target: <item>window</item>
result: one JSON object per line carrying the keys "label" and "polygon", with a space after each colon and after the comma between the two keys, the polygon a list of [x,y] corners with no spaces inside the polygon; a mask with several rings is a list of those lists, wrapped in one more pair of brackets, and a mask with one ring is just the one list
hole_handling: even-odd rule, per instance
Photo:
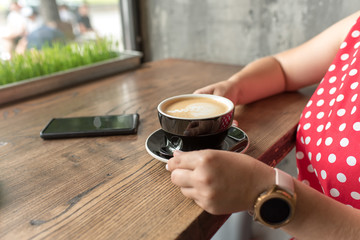
{"label": "window", "polygon": [[[0,55],[1,59],[9,59],[15,50],[19,54],[31,48],[41,49],[42,44],[50,44],[41,42],[42,38],[35,36],[34,31],[39,30],[35,33],[47,35],[51,34],[44,31],[48,29],[43,28],[43,33],[38,29],[45,24],[49,24],[48,19],[53,19],[60,18],[62,24],[57,24],[56,28],[60,32],[52,33],[51,37],[55,39],[62,38],[61,34],[63,34],[67,41],[75,42],[79,44],[96,39],[98,37],[103,37],[110,38],[114,41],[118,42],[118,47],[121,52],[124,48],[119,0],[43,0],[19,0],[17,6],[14,5],[13,0],[2,0],[0,4],[0,31],[1,35],[0,50]],[[21,39],[27,38],[26,44]]]}

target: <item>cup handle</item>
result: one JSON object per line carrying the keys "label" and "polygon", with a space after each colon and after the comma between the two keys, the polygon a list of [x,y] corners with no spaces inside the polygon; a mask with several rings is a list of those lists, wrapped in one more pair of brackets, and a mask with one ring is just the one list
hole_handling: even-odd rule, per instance
{"label": "cup handle", "polygon": [[183,146],[183,142],[181,138],[174,136],[169,139],[165,136],[164,137],[164,141],[166,144],[160,148],[160,154],[164,157],[169,158],[173,157],[173,152],[176,150],[181,150]]}
{"label": "cup handle", "polygon": [[173,152],[176,150],[181,150],[183,147],[183,142],[181,138],[174,136],[169,139],[167,137],[167,144],[166,144],[169,149]]}

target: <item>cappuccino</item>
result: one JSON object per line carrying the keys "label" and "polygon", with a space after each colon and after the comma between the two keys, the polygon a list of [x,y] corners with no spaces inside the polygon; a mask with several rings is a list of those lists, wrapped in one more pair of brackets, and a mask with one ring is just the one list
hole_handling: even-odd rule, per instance
{"label": "cappuccino", "polygon": [[166,102],[162,109],[164,113],[174,117],[190,119],[198,119],[215,117],[225,113],[230,108],[226,104],[208,97],[184,97],[182,98],[177,98]]}

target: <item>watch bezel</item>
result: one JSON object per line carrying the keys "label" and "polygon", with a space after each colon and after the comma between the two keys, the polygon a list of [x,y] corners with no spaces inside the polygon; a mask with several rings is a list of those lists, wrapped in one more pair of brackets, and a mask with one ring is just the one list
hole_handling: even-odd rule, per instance
{"label": "watch bezel", "polygon": [[[291,194],[285,190],[276,185],[275,184],[272,188],[262,193],[257,199],[254,206],[254,220],[259,222],[269,227],[274,228],[278,228],[287,224],[293,219],[295,212],[296,195],[295,194]],[[261,214],[262,207],[263,207],[265,203],[273,199],[280,199],[287,203],[289,208],[289,212],[288,216],[281,221],[275,222],[266,221]]]}

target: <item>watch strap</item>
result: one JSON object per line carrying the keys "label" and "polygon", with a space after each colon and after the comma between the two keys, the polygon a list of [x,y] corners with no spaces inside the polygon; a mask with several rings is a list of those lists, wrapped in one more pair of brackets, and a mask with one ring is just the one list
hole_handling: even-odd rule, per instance
{"label": "watch strap", "polygon": [[277,168],[274,168],[275,172],[275,185],[276,185],[289,193],[289,194],[294,195],[294,184],[293,177],[287,173]]}

